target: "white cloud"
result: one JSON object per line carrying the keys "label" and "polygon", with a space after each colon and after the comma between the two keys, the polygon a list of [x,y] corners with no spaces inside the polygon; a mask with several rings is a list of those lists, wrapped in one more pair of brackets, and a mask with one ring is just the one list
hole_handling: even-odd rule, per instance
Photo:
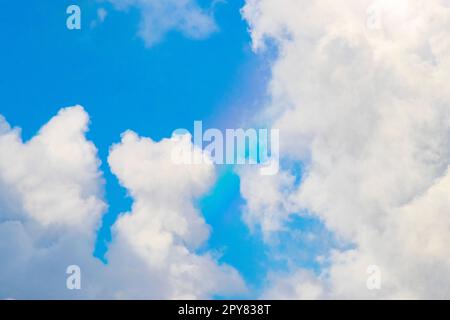
{"label": "white cloud", "polygon": [[[112,264],[123,261],[123,256],[131,253],[137,255],[157,279],[165,279],[165,283],[153,294],[156,298],[163,293],[165,297],[185,299],[210,297],[218,293],[222,294],[242,292],[246,289],[238,273],[232,268],[225,265],[219,266],[211,254],[199,255],[194,252],[208,238],[209,228],[193,204],[194,200],[207,191],[212,185],[215,179],[215,169],[212,163],[197,165],[174,165],[171,159],[172,152],[178,143],[191,147],[191,141],[180,137],[164,140],[157,143],[147,138],[141,138],[132,132],[126,132],[122,137],[122,142],[111,149],[109,161],[113,173],[117,175],[122,185],[127,188],[134,200],[132,212],[122,216],[117,223],[115,230],[117,244],[114,244],[108,256]],[[196,150],[199,155],[203,151]]]}
{"label": "white cloud", "polygon": [[[272,273],[264,297],[282,298],[450,298],[450,256],[447,246],[450,240],[450,172],[450,92],[447,88],[450,78],[450,1],[389,1],[348,0],[341,6],[330,0],[248,0],[243,14],[249,22],[255,49],[262,50],[267,39],[274,39],[280,52],[274,64],[270,92],[272,100],[265,113],[274,118],[273,127],[281,129],[281,153],[291,160],[304,162],[305,171],[299,188],[290,173],[284,172],[275,177],[260,177],[245,169],[240,172],[242,180],[241,190],[248,203],[245,219],[250,226],[260,225],[268,235],[284,228],[283,222],[294,212],[306,210],[317,216],[340,238],[353,245],[351,250],[333,251],[324,261],[322,272],[318,275],[301,269],[293,270],[289,275]],[[171,150],[175,144],[191,142],[174,138],[156,142],[128,131],[111,150],[109,164],[134,201],[131,212],[123,214],[114,228],[114,239],[108,255],[109,263],[106,267],[92,257],[93,244],[100,217],[106,206],[102,198],[102,179],[95,147],[85,137],[89,117],[81,107],[62,109],[31,141],[22,142],[19,129],[11,129],[4,119],[0,120],[0,298],[202,298],[246,290],[236,270],[218,263],[214,253],[198,254],[198,250],[211,232],[195,206],[195,202],[215,181],[213,165],[177,166],[171,164]],[[174,29],[195,37],[205,36],[214,29],[213,19],[192,1],[113,1],[119,8],[138,7],[143,15],[141,34],[150,46],[168,31]],[[83,275],[82,292],[65,290],[65,268],[72,264],[81,265]],[[372,264],[381,268],[382,290],[370,291],[366,288],[367,269]]]}
{"label": "white cloud", "polygon": [[139,34],[144,40],[147,45],[151,46],[162,40],[165,34],[172,30],[180,32],[191,38],[198,39],[205,38],[217,29],[212,13],[198,5],[196,0],[107,0],[120,10],[124,10],[132,7],[140,10],[141,18],[139,29]]}
{"label": "white cloud", "polygon": [[[112,247],[108,253],[109,265],[104,265],[92,255],[97,228],[106,206],[102,198],[102,180],[96,148],[85,137],[89,119],[82,107],[73,107],[62,110],[28,142],[22,142],[19,129],[11,129],[4,119],[0,117],[0,261],[0,298],[56,298],[60,299],[81,298],[209,298],[217,294],[244,292],[245,285],[237,272],[229,266],[219,265],[213,253],[196,254],[196,250],[208,238],[209,228],[195,208],[194,202],[214,181],[214,169],[212,165],[194,166],[170,166],[171,148],[176,143],[191,143],[187,140],[168,139],[158,143],[137,136],[129,131],[123,135],[122,142],[112,148],[109,160],[113,171],[134,198],[132,212],[122,216],[116,224]],[[73,264],[81,266],[82,291],[66,290],[66,268]]]}
{"label": "white cloud", "polygon": [[[105,205],[102,199],[102,179],[94,145],[85,139],[84,135],[87,130],[88,116],[81,107],[63,109],[28,142],[22,142],[19,129],[11,129],[4,120],[0,119],[0,256],[0,268],[0,297],[29,298],[47,298],[54,297],[67,298],[80,296],[65,289],[66,266],[77,263],[86,271],[85,277],[89,278],[90,270],[101,268],[101,263],[91,258],[95,237],[95,232]],[[88,287],[83,293],[87,296],[93,294]]]}
{"label": "white cloud", "polygon": [[75,228],[89,232],[95,227],[104,208],[104,204],[101,198],[102,183],[101,174],[98,170],[99,161],[96,157],[96,149],[94,145],[86,140],[84,135],[87,130],[88,117],[81,107],[75,107],[61,110],[58,115],[42,128],[36,136],[26,143],[22,142],[19,129],[10,129],[6,122],[1,120],[0,143],[1,154],[0,163],[0,180],[2,184],[1,198],[7,193],[11,197],[4,197],[2,203],[6,203],[10,208],[19,208],[28,214],[30,218],[44,226],[55,226]]}
{"label": "white cloud", "polygon": [[[327,227],[339,237],[354,245],[355,250],[332,253],[319,279],[325,289],[311,291],[320,292],[319,297],[372,298],[450,298],[450,253],[445,247],[450,234],[449,198],[441,195],[450,192],[447,182],[450,158],[450,92],[447,88],[450,78],[450,10],[449,1],[395,1],[349,1],[337,6],[336,1],[248,0],[243,12],[251,27],[254,49],[263,50],[267,39],[273,39],[279,48],[279,55],[274,63],[270,91],[272,100],[265,113],[275,118],[272,125],[281,131],[281,155],[304,163],[305,171],[301,185],[297,190],[281,197],[269,197],[274,203],[264,206],[285,208],[286,199],[293,205],[288,208],[291,212],[308,210],[324,221]],[[366,287],[368,265],[378,265],[383,272],[382,291],[369,291]],[[255,198],[250,191],[243,190],[253,208],[266,199],[262,194]],[[303,278],[293,271],[292,286],[302,287]],[[279,215],[283,219],[288,215],[284,209],[270,212],[271,216]],[[259,217],[263,225],[268,215]],[[311,296],[304,292],[297,297]],[[274,283],[274,288],[284,287]]]}
{"label": "white cloud", "polygon": [[246,205],[243,214],[243,218],[247,225],[253,229],[259,225],[263,234],[267,241],[273,233],[284,229],[284,222],[288,219],[291,212],[295,208],[295,204],[290,201],[290,195],[294,189],[295,177],[291,174],[284,171],[272,176],[262,176],[259,171],[252,167],[240,167],[238,172],[241,179],[240,190],[243,197],[246,201]]}
{"label": "white cloud", "polygon": [[317,299],[323,296],[324,292],[323,284],[316,278],[314,274],[304,270],[298,270],[291,274],[280,274],[270,273],[268,276],[267,290],[263,294],[263,299],[288,300],[293,299],[312,300]]}

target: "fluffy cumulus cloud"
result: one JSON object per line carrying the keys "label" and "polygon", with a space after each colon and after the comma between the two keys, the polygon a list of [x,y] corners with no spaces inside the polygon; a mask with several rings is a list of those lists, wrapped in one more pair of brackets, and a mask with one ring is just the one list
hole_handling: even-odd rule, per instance
{"label": "fluffy cumulus cloud", "polygon": [[[266,293],[275,297],[302,298],[450,298],[450,255],[447,245],[450,239],[450,172],[450,92],[447,87],[450,80],[450,2],[445,0],[422,1],[349,0],[339,4],[331,0],[310,1],[296,0],[248,0],[242,13],[249,23],[255,50],[264,50],[269,41],[277,46],[278,54],[273,65],[270,86],[271,101],[266,110],[266,116],[272,118],[272,126],[281,130],[281,155],[293,162],[303,162],[304,170],[299,188],[284,177],[259,183],[271,183],[269,198],[255,192],[254,173],[242,174],[243,193],[249,204],[247,211],[253,222],[265,226],[271,220],[269,232],[276,232],[290,214],[307,211],[317,217],[339,238],[349,244],[349,250],[334,250],[326,258],[321,272],[312,273],[299,269],[287,275],[273,274]],[[381,290],[367,290],[368,267],[372,265],[378,266],[381,273]]]}
{"label": "fluffy cumulus cloud", "polygon": [[[294,168],[284,164],[284,171],[275,176],[260,176],[257,168],[240,169],[242,195],[248,201],[243,216],[250,227],[260,227],[269,243],[274,233],[289,231],[289,218],[298,213],[313,215],[345,245],[330,249],[316,259],[322,267],[309,270],[293,267],[286,273],[269,273],[264,298],[450,298],[450,148],[450,0],[347,0],[337,4],[335,0],[247,0],[242,14],[248,22],[255,51],[263,51],[269,42],[276,45],[278,54],[273,64],[269,93],[272,99],[263,112],[274,128],[280,128],[283,163],[302,164],[301,182]],[[82,107],[64,108],[29,141],[22,141],[19,129],[10,127],[0,116],[0,294],[0,298],[206,298],[246,291],[245,286],[237,271],[218,262],[219,258],[214,252],[204,252],[203,245],[211,232],[194,203],[215,183],[215,168],[210,162],[199,165],[175,165],[171,158],[174,148],[192,148],[190,138],[177,136],[157,142],[129,131],[123,134],[121,141],[111,148],[108,164],[133,200],[132,209],[121,215],[113,228],[113,237],[106,266],[92,256],[97,229],[107,206],[103,199],[103,180],[96,148],[86,137],[89,119]],[[212,16],[192,0],[110,0],[119,9],[138,8],[142,15],[140,32],[148,45],[155,44],[168,30],[178,30],[193,38],[204,37],[216,28]],[[71,291],[66,288],[66,267],[75,264],[82,269],[82,291]],[[371,270],[379,270],[381,290],[368,290],[367,281]]]}
{"label": "fluffy cumulus cloud", "polygon": [[[108,256],[112,264],[120,264],[126,256],[131,255],[139,260],[144,268],[149,270],[151,278],[145,280],[144,285],[150,286],[154,283],[159,283],[158,290],[150,297],[165,297],[182,299],[207,298],[217,294],[225,295],[233,293],[244,292],[245,286],[238,273],[229,266],[219,266],[213,254],[198,255],[194,252],[208,237],[210,230],[194,205],[194,200],[207,191],[215,180],[215,169],[212,163],[199,165],[176,165],[172,160],[172,150],[188,148],[192,146],[189,137],[175,137],[157,143],[148,138],[142,138],[131,132],[126,132],[123,136],[120,144],[113,146],[108,160],[112,170],[127,189],[134,200],[132,211],[122,216],[116,224],[115,231],[117,238]],[[203,151],[195,150],[199,157]]]}
{"label": "fluffy cumulus cloud", "polygon": [[[98,169],[99,163],[94,145],[85,139],[84,135],[87,129],[88,117],[81,107],[75,107],[62,110],[40,130],[38,134],[29,141],[22,141],[19,129],[12,129],[2,117],[0,121],[0,261],[0,298],[48,298],[55,297],[70,298],[69,290],[63,290],[66,286],[66,267],[77,263],[85,270],[101,269],[101,263],[91,259],[96,229],[105,207],[102,197],[102,178]],[[86,295],[92,294],[90,288],[86,287]],[[85,273],[88,279],[91,275],[90,271]]]}
{"label": "fluffy cumulus cloud", "polygon": [[[106,205],[102,199],[102,176],[95,146],[85,138],[89,119],[82,107],[62,109],[31,141],[22,142],[19,129],[12,129],[2,117],[0,121],[0,261],[0,298],[208,298],[215,295],[242,292],[245,288],[239,274],[229,266],[219,265],[213,253],[197,254],[197,250],[208,237],[210,231],[193,203],[214,181],[213,165],[179,166],[172,164],[170,151],[177,144],[191,144],[190,140],[174,138],[157,143],[129,132],[123,135],[122,142],[112,148],[109,160],[112,169],[134,200],[132,212],[123,215],[115,226],[114,240],[108,256],[110,262],[105,266],[92,255],[96,233]],[[82,272],[82,290],[69,291],[66,287],[66,268],[70,265],[79,265]]]}
{"label": "fluffy cumulus cloud", "polygon": [[126,10],[130,8],[135,8],[140,11],[141,19],[139,29],[139,34],[144,40],[148,46],[153,45],[161,40],[167,32],[174,30],[182,33],[190,38],[199,39],[206,37],[217,29],[214,19],[210,11],[199,6],[196,0],[107,0],[120,10]]}

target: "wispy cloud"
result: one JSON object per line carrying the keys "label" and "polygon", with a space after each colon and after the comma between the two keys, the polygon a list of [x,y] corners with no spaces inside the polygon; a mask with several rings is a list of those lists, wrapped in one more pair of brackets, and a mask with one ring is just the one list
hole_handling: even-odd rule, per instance
{"label": "wispy cloud", "polygon": [[197,39],[201,39],[205,38],[217,30],[217,26],[214,20],[212,10],[202,8],[196,2],[196,0],[107,0],[120,10],[125,10],[131,7],[136,8],[140,11],[141,16],[141,20],[139,28],[139,34],[143,39],[148,47],[160,42],[166,34],[171,31],[178,31],[190,38]]}

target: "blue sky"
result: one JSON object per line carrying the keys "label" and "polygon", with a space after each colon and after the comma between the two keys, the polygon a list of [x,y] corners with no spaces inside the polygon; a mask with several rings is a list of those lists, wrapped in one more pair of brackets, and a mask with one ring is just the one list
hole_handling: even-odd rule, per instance
{"label": "blue sky", "polygon": [[[269,76],[270,59],[267,55],[256,55],[252,52],[248,28],[239,11],[244,1],[230,1],[215,5],[215,17],[219,30],[201,41],[190,39],[173,30],[159,43],[148,48],[137,34],[140,12],[132,9],[126,12],[113,10],[109,4],[93,1],[76,1],[82,9],[82,30],[69,31],[64,27],[67,16],[65,12],[70,1],[33,0],[24,4],[17,1],[1,2],[0,37],[3,42],[0,64],[1,73],[0,82],[2,101],[1,113],[12,125],[22,127],[24,140],[28,139],[62,107],[78,104],[83,105],[92,118],[88,136],[98,148],[105,179],[105,196],[108,206],[93,254],[107,263],[105,256],[111,237],[111,227],[119,214],[130,209],[131,201],[106,164],[109,147],[118,140],[125,130],[130,129],[157,141],[170,135],[177,128],[192,129],[194,120],[202,120],[205,127],[238,128],[256,112],[266,99],[265,90]],[[239,177],[228,167],[219,168],[219,179],[216,186],[197,204],[212,228],[211,238],[202,250],[213,250],[222,254],[221,261],[236,267],[256,294],[264,285],[264,279],[268,270],[288,270],[287,260],[297,265],[315,268],[314,256],[321,248],[308,248],[299,251],[301,244],[289,233],[281,234],[278,245],[267,247],[258,231],[251,233],[241,219],[241,210],[244,203],[239,191]],[[298,219],[291,222],[297,230],[318,230],[322,227],[316,220]],[[93,27],[89,24],[96,19],[97,11],[101,6],[109,13],[104,22]],[[202,5],[209,5],[209,1],[202,1]],[[284,255],[290,259],[279,258]]]}
{"label": "blue sky", "polygon": [[[450,229],[447,192],[450,186],[449,123],[450,9],[444,0],[350,0],[341,6],[324,5],[324,1],[290,0],[30,0],[0,2],[0,298],[225,298],[229,297],[248,298],[440,298],[450,296],[450,290],[441,283],[450,283],[448,246]],[[177,166],[167,160],[174,144],[189,142],[166,139],[178,128],[191,129],[199,119],[205,128],[279,128],[281,165],[280,175],[263,178],[256,170],[229,166]],[[77,293],[66,289],[67,265],[82,266],[85,290]],[[72,3],[82,7],[82,30],[68,30],[66,10]],[[376,270],[377,289],[367,286],[368,270]],[[22,130],[23,142],[4,120]],[[91,121],[87,138],[83,131],[88,114]],[[98,16],[100,7],[108,14],[103,22]],[[144,140],[130,133],[121,140],[122,132],[133,130]],[[251,291],[247,295],[240,274]],[[210,185],[215,170],[218,181]],[[98,157],[88,140],[98,148]]]}

